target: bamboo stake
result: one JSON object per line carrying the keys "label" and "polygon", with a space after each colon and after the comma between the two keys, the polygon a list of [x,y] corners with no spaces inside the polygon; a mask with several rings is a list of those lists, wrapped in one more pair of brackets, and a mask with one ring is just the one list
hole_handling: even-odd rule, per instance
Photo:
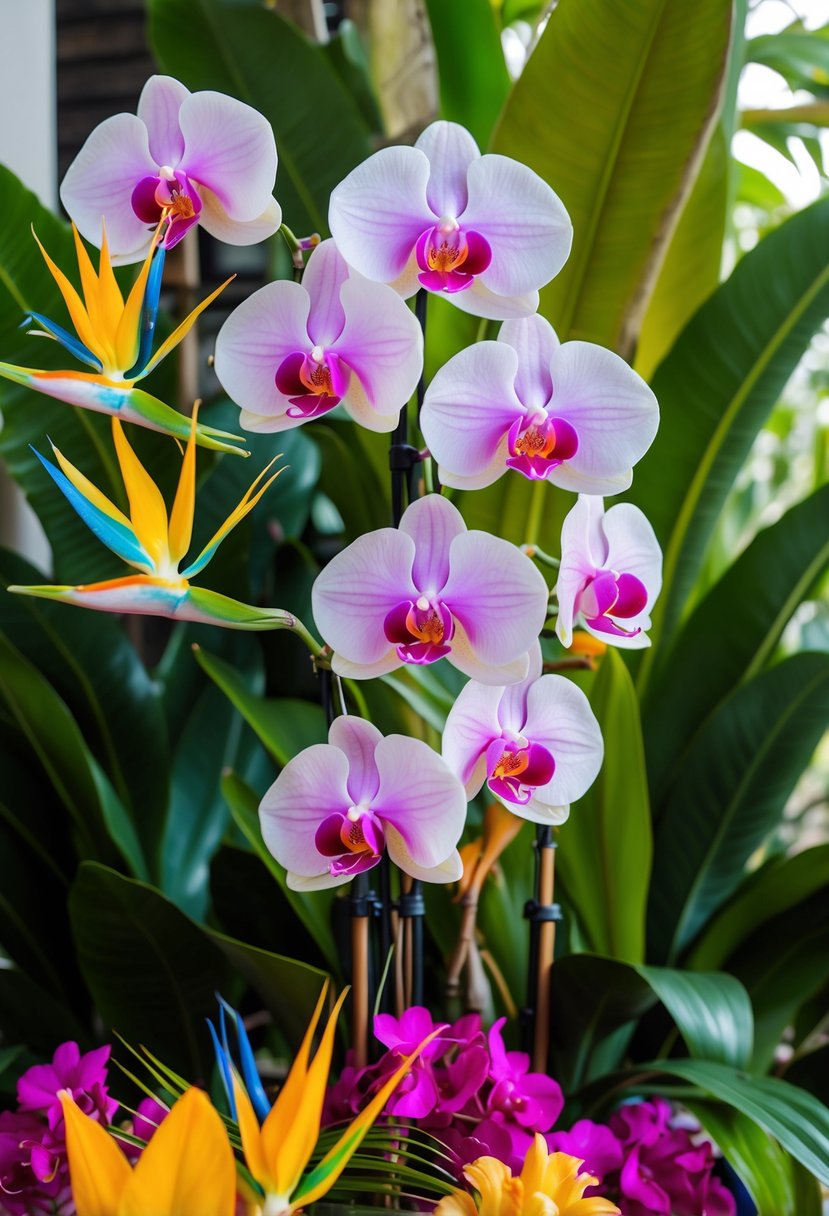
{"label": "bamboo stake", "polygon": [[[551,1001],[551,983],[555,941],[555,918],[543,919],[538,923],[537,954],[537,987],[535,995],[534,1028],[532,1059],[533,1071],[546,1073],[549,1049]],[[551,829],[541,827],[537,837],[539,856],[538,889],[537,902],[542,909],[553,912],[555,851]],[[542,843],[542,833],[546,833]]]}

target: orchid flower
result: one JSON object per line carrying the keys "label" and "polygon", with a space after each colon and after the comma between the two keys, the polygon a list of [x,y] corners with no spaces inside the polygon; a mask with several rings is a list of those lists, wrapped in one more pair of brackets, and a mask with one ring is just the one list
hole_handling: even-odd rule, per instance
{"label": "orchid flower", "polygon": [[598,1180],[589,1173],[579,1173],[583,1161],[563,1153],[548,1153],[544,1136],[537,1133],[527,1154],[520,1175],[514,1178],[509,1167],[495,1157],[481,1157],[464,1169],[464,1176],[477,1193],[477,1199],[465,1191],[457,1191],[441,1200],[434,1211],[434,1216],[557,1216],[620,1216],[620,1209],[609,1200],[597,1196],[585,1198],[585,1190],[598,1184]]}
{"label": "orchid flower", "polygon": [[[153,245],[125,302],[113,272],[105,231],[102,239],[98,271],[94,268],[77,230],[73,228],[83,299],[38,241],[41,252],[66,304],[76,335],[39,313],[29,313],[25,323],[35,322],[40,328],[29,332],[58,341],[70,354],[94,370],[45,371],[0,363],[0,376],[48,396],[84,408],[103,413],[184,439],[190,435],[190,420],[156,398],[134,387],[137,381],[147,375],[184,339],[196,320],[231,280],[223,284],[200,304],[152,354],[165,254],[163,248]],[[235,445],[243,440],[226,432],[202,426],[197,430],[197,440],[202,446],[244,454]]]}
{"label": "orchid flower", "polygon": [[561,538],[561,559],[556,590],[558,601],[557,635],[564,646],[571,645],[573,625],[580,625],[604,643],[635,650],[651,644],[646,632],[650,625],[649,612],[661,589],[662,567],[661,549],[650,524],[642,512],[632,504],[617,504],[605,513],[601,498],[580,495],[577,503],[565,518]]}
{"label": "orchid flower", "polygon": [[228,394],[242,407],[241,425],[251,431],[282,431],[323,415],[341,403],[354,420],[373,431],[389,432],[395,427],[400,413],[414,391],[423,366],[423,339],[418,321],[403,301],[388,287],[351,272],[332,240],[319,244],[310,258],[301,284],[280,280],[256,291],[231,314],[217,337],[215,371]]}
{"label": "orchid flower", "polygon": [[497,341],[481,342],[458,353],[438,371],[426,392],[421,419],[423,434],[432,455],[438,462],[440,479],[447,486],[474,490],[490,485],[511,468],[532,480],[545,479],[566,490],[596,494],[615,494],[630,487],[633,466],[649,448],[658,427],[658,404],[651,390],[618,354],[584,340],[560,343],[551,325],[540,314],[503,323]]}
{"label": "orchid flower", "polygon": [[528,671],[528,651],[537,639],[546,617],[548,595],[545,581],[530,559],[509,542],[481,531],[468,531],[459,511],[441,495],[429,494],[408,506],[397,529],[386,528],[363,535],[335,557],[318,576],[312,591],[313,614],[321,635],[335,653],[331,664],[339,675],[362,679],[385,674],[405,663],[429,664],[445,656],[462,672],[485,683],[506,684],[522,679]]}
{"label": "orchid flower", "polygon": [[307,1166],[317,1144],[338,1016],[347,992],[341,994],[326,1025],[314,1058],[309,1065],[311,1045],[327,995],[326,983],[294,1063],[273,1105],[261,1126],[249,1097],[236,1074],[232,1074],[235,1106],[244,1155],[250,1173],[263,1191],[262,1216],[287,1216],[318,1201],[334,1185],[396,1087],[408,1071],[424,1044],[420,1044],[402,1063],[365,1108],[348,1126],[318,1164],[306,1173]]}
{"label": "orchid flower", "polygon": [[456,847],[466,820],[466,800],[461,784],[439,756],[425,742],[400,735],[383,736],[370,722],[346,715],[332,722],[327,743],[309,746],[288,762],[262,800],[259,819],[266,847],[287,871],[289,888],[307,890],[337,886],[376,866],[385,850],[396,865],[413,878],[448,884],[460,878],[462,867]]}
{"label": "orchid flower", "polygon": [[216,239],[235,245],[255,244],[278,231],[282,212],[272,196],[277,168],[277,154],[272,128],[265,118],[245,103],[215,91],[190,92],[172,77],[156,75],[147,80],[139,99],[137,115],[123,113],[110,117],[93,130],[66,173],[60,191],[61,202],[83,235],[94,244],[100,236],[102,215],[106,220],[110,241],[118,263],[136,262],[145,256],[155,225],[164,220],[166,248],[174,245],[197,223]]}
{"label": "orchid flower", "polygon": [[233,1216],[236,1200],[236,1171],[233,1153],[220,1117],[203,1092],[190,1088],[172,1107],[133,1168],[113,1136],[77,1107],[65,1090],[62,1099],[72,1193],[77,1216],[189,1216]]}
{"label": "orchid flower", "polygon": [[442,754],[450,769],[464,782],[468,799],[474,798],[484,783],[505,807],[519,816],[537,823],[560,824],[569,816],[570,803],[582,796],[594,781],[602,764],[603,750],[602,734],[585,694],[571,681],[560,675],[541,675],[540,651],[536,648],[531,660],[531,671],[526,680],[508,687],[490,686],[471,681],[463,688],[448,715],[443,735]]}
{"label": "orchid flower", "polygon": [[84,522],[105,545],[140,573],[101,582],[72,586],[9,586],[8,591],[71,603],[101,611],[163,616],[239,629],[303,628],[292,615],[279,609],[259,609],[206,589],[192,587],[189,580],[206,567],[224,537],[249,513],[282,470],[261,483],[274,461],[266,467],[198,556],[180,572],[179,567],[191,544],[195,499],[195,451],[196,419],[194,414],[175,499],[169,519],[163,497],[130,446],[118,419],[113,419],[113,436],[130,508],[129,518],[118,508],[52,445],[59,468],[36,452],[41,463]]}
{"label": "orchid flower", "polygon": [[458,124],[442,121],[431,124],[411,147],[383,148],[351,172],[331,193],[328,225],[346,261],[366,277],[392,285],[406,298],[422,287],[446,296],[461,309],[478,316],[499,319],[530,314],[538,307],[538,290],[560,271],[569,254],[573,229],[564,206],[550,187],[529,168],[505,156],[481,153],[469,132]]}

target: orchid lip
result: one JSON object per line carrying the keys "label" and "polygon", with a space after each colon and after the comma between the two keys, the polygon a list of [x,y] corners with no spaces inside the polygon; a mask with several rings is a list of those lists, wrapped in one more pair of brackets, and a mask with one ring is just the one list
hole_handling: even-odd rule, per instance
{"label": "orchid lip", "polygon": [[448,606],[438,599],[420,595],[416,601],[403,600],[387,614],[384,623],[384,632],[388,641],[396,644],[398,656],[404,663],[429,664],[451,653],[451,640],[454,634],[454,621]]}

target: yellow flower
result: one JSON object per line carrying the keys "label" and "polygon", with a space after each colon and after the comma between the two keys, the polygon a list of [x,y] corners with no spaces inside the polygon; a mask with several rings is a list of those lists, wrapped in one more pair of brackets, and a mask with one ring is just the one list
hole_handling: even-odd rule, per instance
{"label": "yellow flower", "polygon": [[66,1090],[60,1095],[64,1114],[70,1179],[77,1216],[233,1216],[236,1199],[236,1173],[233,1153],[220,1117],[202,1091],[190,1088],[175,1104],[142,1153],[134,1170],[114,1138],[97,1122],[83,1113]]}
{"label": "yellow flower", "polygon": [[478,1194],[477,1203],[468,1192],[458,1191],[440,1201],[434,1211],[434,1216],[619,1216],[619,1208],[609,1200],[597,1196],[584,1198],[584,1190],[599,1183],[592,1175],[578,1172],[583,1161],[563,1153],[548,1154],[546,1142],[541,1134],[536,1134],[519,1176],[515,1177],[504,1163],[494,1157],[481,1157],[465,1168],[464,1175]]}

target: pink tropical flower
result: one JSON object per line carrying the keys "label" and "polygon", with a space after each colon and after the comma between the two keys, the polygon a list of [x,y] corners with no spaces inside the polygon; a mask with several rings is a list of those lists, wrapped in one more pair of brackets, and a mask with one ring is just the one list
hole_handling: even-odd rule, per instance
{"label": "pink tropical flower", "polygon": [[493,1083],[486,1100],[487,1117],[480,1123],[475,1133],[479,1138],[487,1140],[491,1124],[498,1125],[509,1134],[514,1156],[523,1157],[529,1149],[535,1133],[549,1132],[564,1107],[564,1095],[558,1083],[544,1074],[530,1072],[530,1055],[519,1051],[507,1051],[503,1042],[502,1029],[508,1019],[502,1017],[494,1023],[489,1032],[490,1066],[490,1077]]}
{"label": "pink tropical flower", "polygon": [[114,261],[126,263],[142,260],[149,249],[152,233],[162,217],[168,221],[164,244],[171,248],[197,223],[217,239],[236,245],[254,244],[277,232],[282,212],[272,196],[277,168],[277,152],[271,125],[255,109],[235,99],[211,90],[191,94],[179,81],[167,76],[153,76],[146,83],[139,99],[137,115],[122,113],[108,118],[93,130],[65,175],[60,191],[61,201],[82,235],[94,245],[100,244],[103,216]]}
{"label": "pink tropical flower", "polygon": [[255,292],[231,314],[217,337],[215,370],[225,390],[242,408],[241,425],[251,431],[282,431],[325,414],[341,402],[356,422],[374,431],[391,432],[415,388],[423,366],[423,339],[418,321],[403,301],[387,285],[371,282],[350,270],[333,241],[327,240],[314,249],[301,283],[276,281]]}
{"label": "pink tropical flower", "polygon": [[573,227],[559,198],[539,176],[521,163],[500,155],[482,155],[468,130],[454,123],[442,121],[430,125],[412,147],[383,148],[351,172],[331,193],[329,227],[346,260],[368,278],[391,284],[406,298],[422,287],[443,294],[464,311],[494,319],[528,315],[538,307],[538,290],[560,271],[569,254]]}
{"label": "pink tropical flower", "polygon": [[646,632],[650,625],[649,612],[661,589],[662,569],[661,549],[650,524],[642,512],[632,504],[617,504],[605,513],[601,498],[581,496],[564,521],[561,539],[561,560],[556,587],[559,609],[556,633],[564,646],[571,645],[573,625],[579,625],[604,642],[624,648],[645,648],[651,644]]}
{"label": "pink tropical flower", "polygon": [[456,846],[464,826],[467,805],[463,787],[438,755],[422,741],[399,735],[384,736],[369,722],[349,716],[336,719],[329,730],[329,743],[310,746],[289,761],[263,799],[259,809],[262,834],[269,851],[288,872],[288,885],[294,889],[317,889],[339,885],[377,865],[384,851],[409,876],[431,882],[448,883],[458,880],[463,869]]}
{"label": "pink tropical flower", "polygon": [[630,487],[633,466],[648,450],[658,427],[658,404],[651,390],[618,354],[583,340],[560,343],[550,323],[538,314],[503,323],[497,341],[482,342],[461,351],[437,372],[426,393],[421,419],[424,437],[446,486],[475,490],[490,485],[511,468],[532,480],[545,479],[566,490],[594,494],[615,494]]}
{"label": "pink tropical flower", "polygon": [[536,641],[546,617],[548,594],[544,580],[534,565],[516,546],[481,531],[468,531],[459,511],[442,496],[431,494],[412,503],[403,514],[399,529],[386,528],[359,537],[324,568],[313,586],[312,605],[316,624],[326,643],[334,650],[333,669],[343,676],[361,679],[385,674],[405,663],[428,664],[445,656],[463,673],[486,683],[505,684],[524,678],[528,670],[528,652]]}
{"label": "pink tropical flower", "polygon": [[584,693],[571,681],[559,675],[541,675],[540,653],[536,652],[531,661],[531,672],[526,680],[508,687],[489,686],[471,680],[460,693],[448,715],[443,736],[442,754],[451,770],[464,782],[468,798],[473,798],[484,784],[513,813],[534,822],[560,824],[569,816],[569,804],[583,795],[597,777],[604,753],[600,729]]}

